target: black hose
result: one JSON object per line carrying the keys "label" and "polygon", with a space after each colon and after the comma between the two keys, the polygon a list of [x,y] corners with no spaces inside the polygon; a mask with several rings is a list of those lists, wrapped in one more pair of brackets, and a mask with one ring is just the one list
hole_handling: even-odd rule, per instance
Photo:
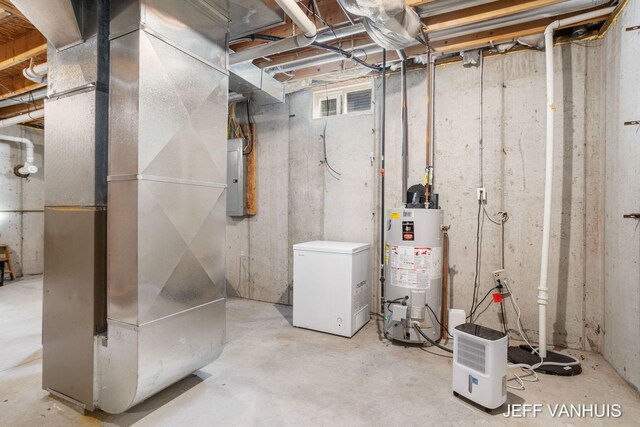
{"label": "black hose", "polygon": [[452,352],[454,351],[442,345],[428,337],[420,328],[415,325],[417,324],[413,324],[413,328],[424,338],[430,343],[435,346],[441,349],[450,353],[454,353]]}

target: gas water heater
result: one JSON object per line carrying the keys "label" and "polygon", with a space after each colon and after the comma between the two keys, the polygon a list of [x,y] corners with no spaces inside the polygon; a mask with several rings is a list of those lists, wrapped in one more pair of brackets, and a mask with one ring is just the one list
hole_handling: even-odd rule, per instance
{"label": "gas water heater", "polygon": [[427,343],[415,328],[417,321],[422,332],[434,341],[439,339],[441,327],[438,323],[441,311],[442,297],[442,275],[443,265],[442,236],[443,210],[435,208],[429,209],[422,203],[407,203],[404,208],[392,209],[386,212],[386,232],[385,255],[384,310],[385,316],[384,331],[387,338],[410,343]]}

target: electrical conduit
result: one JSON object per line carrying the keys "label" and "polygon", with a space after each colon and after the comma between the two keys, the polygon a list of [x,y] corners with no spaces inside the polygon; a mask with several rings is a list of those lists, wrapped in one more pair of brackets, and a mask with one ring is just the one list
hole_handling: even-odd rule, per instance
{"label": "electrical conduit", "polygon": [[397,50],[398,55],[401,60],[401,126],[402,148],[402,200],[403,204],[407,204],[408,167],[408,134],[407,89],[407,76],[406,78],[407,70],[407,57],[403,50]]}

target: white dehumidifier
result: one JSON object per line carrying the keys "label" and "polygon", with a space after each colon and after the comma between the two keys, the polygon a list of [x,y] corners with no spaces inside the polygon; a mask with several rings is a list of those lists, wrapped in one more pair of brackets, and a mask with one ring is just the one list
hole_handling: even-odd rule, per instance
{"label": "white dehumidifier", "polygon": [[505,333],[471,323],[464,323],[454,328],[453,376],[453,393],[456,397],[460,395],[484,407],[487,412],[497,408],[506,402],[507,358],[508,339]]}

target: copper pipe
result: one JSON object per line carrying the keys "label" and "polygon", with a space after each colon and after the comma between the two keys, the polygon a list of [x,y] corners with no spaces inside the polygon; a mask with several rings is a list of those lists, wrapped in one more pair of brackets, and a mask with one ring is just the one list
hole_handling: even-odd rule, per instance
{"label": "copper pipe", "polygon": [[448,271],[448,231],[451,226],[442,225],[443,239],[443,252],[442,293],[442,302],[441,325],[441,340],[448,337],[447,312],[447,303],[448,297],[447,293]]}

